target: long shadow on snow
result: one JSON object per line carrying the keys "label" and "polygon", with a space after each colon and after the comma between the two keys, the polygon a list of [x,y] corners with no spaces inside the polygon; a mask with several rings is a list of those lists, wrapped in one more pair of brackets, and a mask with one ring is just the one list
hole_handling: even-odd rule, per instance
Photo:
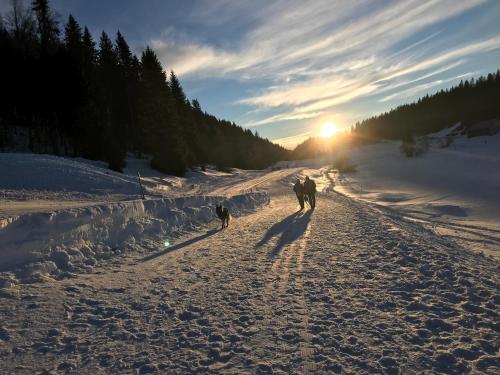
{"label": "long shadow on snow", "polygon": [[287,245],[290,244],[296,240],[304,233],[308,226],[312,215],[312,210],[309,210],[303,214],[303,211],[298,211],[288,216],[280,222],[273,225],[256,245],[258,247],[265,245],[270,239],[276,236],[280,236],[274,249],[269,255],[271,257],[278,255],[282,248]]}
{"label": "long shadow on snow", "polygon": [[160,252],[155,253],[147,256],[142,259],[141,262],[145,262],[156,258],[166,254],[180,249],[202,240],[213,235],[218,232],[220,231],[216,229],[213,229],[208,231],[200,236],[194,237],[180,243],[174,245]]}

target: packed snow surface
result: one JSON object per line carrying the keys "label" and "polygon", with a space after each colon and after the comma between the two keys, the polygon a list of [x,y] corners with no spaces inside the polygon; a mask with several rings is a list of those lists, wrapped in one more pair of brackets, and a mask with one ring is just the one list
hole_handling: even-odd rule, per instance
{"label": "packed snow surface", "polygon": [[[442,150],[433,148],[420,158],[408,160],[400,172],[395,171],[400,156],[397,144],[383,144],[353,151],[349,156],[359,171],[353,174],[338,173],[329,161],[283,163],[266,171],[196,171],[181,179],[149,173],[142,160],[118,177],[92,162],[56,158],[49,174],[55,174],[60,165],[76,162],[68,168],[92,176],[104,171],[103,182],[85,178],[70,188],[27,179],[25,185],[0,185],[13,202],[23,202],[23,197],[56,202],[58,196],[67,197],[66,206],[53,211],[46,207],[17,208],[14,214],[3,215],[0,242],[0,374],[60,373],[65,374],[242,374],[477,373],[496,374],[500,373],[499,294],[499,260],[480,252],[485,248],[498,249],[495,211],[485,206],[497,204],[496,195],[489,190],[497,187],[497,148],[473,147],[474,142]],[[300,210],[290,187],[296,179],[307,175],[315,179],[319,190],[316,210]],[[474,172],[481,194],[460,184],[451,160],[459,160],[465,176],[474,168],[470,158],[478,160]],[[229,207],[235,217],[223,231],[212,207],[216,202]],[[136,169],[144,176],[147,200],[137,199]],[[432,176],[432,166],[442,166],[443,182]],[[448,206],[436,217],[436,206]]]}

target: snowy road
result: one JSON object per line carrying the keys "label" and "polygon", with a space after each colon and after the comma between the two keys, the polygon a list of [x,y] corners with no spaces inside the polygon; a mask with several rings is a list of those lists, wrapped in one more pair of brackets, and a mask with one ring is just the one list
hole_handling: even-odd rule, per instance
{"label": "snowy road", "polygon": [[67,373],[178,373],[285,374],[368,373],[477,372],[496,373],[500,372],[499,347],[499,266],[497,261],[465,250],[415,223],[398,221],[364,203],[333,193],[320,194],[316,211],[297,212],[297,204],[288,186],[280,182],[289,173],[278,171],[253,183],[247,181],[239,187],[219,187],[218,195],[239,189],[266,188],[271,194],[271,204],[258,212],[235,220],[224,232],[213,229],[196,233],[163,251],[159,250],[122,262],[109,262],[96,272],[69,279],[20,286],[11,292],[0,295],[0,373],[33,373],[33,369]]}

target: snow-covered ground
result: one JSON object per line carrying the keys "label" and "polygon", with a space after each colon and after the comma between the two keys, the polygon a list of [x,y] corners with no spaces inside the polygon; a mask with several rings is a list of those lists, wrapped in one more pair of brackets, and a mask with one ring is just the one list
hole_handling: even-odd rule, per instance
{"label": "snow-covered ground", "polygon": [[[162,197],[166,198],[181,197],[188,195],[227,195],[235,192],[239,194],[245,189],[233,189],[233,186],[253,180],[263,174],[258,171],[242,171],[235,168],[229,172],[222,172],[212,169],[191,171],[183,178],[166,175],[152,169],[147,160],[129,157],[123,174],[109,170],[106,163],[78,158],[67,158],[50,155],[5,153],[0,153],[0,220],[28,213],[48,213],[58,210],[137,199],[141,199],[141,188],[138,177],[139,172],[147,200]],[[256,182],[251,182],[247,191],[252,191],[251,186]]]}
{"label": "snow-covered ground", "polygon": [[[465,190],[432,178],[411,180],[412,176],[429,176],[429,165],[451,166],[454,156],[466,168],[471,157],[491,172],[491,179],[475,170],[487,203],[496,204],[496,195],[488,189],[498,186],[494,169],[498,147],[486,152],[479,146],[473,151],[472,143],[444,150],[431,149],[428,154],[408,162],[399,175],[407,182],[396,181],[397,146],[389,143],[357,150],[348,157],[357,164],[358,172],[350,175],[339,174],[322,160],[284,164],[266,171],[194,172],[182,179],[159,175],[147,169],[143,161],[133,161],[124,175],[107,171],[94,162],[50,157],[44,162],[24,155],[27,169],[17,168],[24,175],[33,163],[53,164],[46,172],[34,171],[22,186],[22,179],[2,161],[17,162],[17,157],[0,155],[0,168],[12,171],[8,185],[1,180],[0,189],[16,203],[32,196],[49,203],[44,208],[18,209],[14,215],[4,215],[0,232],[0,374],[59,373],[70,374],[223,373],[236,374],[479,373],[497,374],[500,370],[499,297],[499,259],[479,253],[459,236],[440,233],[432,223],[433,199],[415,201],[426,187],[431,195],[447,189],[450,196],[435,204],[461,207],[475,223],[458,223],[449,210],[438,218],[442,225],[479,236],[480,244],[498,241],[498,232],[494,232],[495,216],[469,195],[458,195]],[[290,188],[296,177],[313,176],[320,190],[316,211],[301,211]],[[230,207],[234,217],[227,229],[219,231],[220,223],[214,216],[213,205],[220,202]],[[429,211],[416,214],[402,204],[401,194],[414,194],[411,203]],[[147,200],[138,199],[137,169],[145,178]],[[66,178],[79,179],[80,183],[56,184],[58,168]],[[54,212],[49,202],[57,202],[58,194],[66,198],[67,205]],[[449,168],[443,177],[450,182],[455,176]],[[76,201],[86,207],[74,207]]]}
{"label": "snow-covered ground", "polygon": [[466,247],[500,257],[500,135],[474,138],[457,137],[449,148],[441,148],[436,145],[442,134],[436,134],[431,142],[431,148],[426,154],[413,158],[408,158],[401,154],[398,142],[387,142],[356,148],[343,153],[350,162],[356,165],[357,173],[337,174],[329,169],[324,169],[319,177],[328,184],[331,179],[335,180],[335,190],[354,198],[377,204],[406,219],[415,220],[440,233],[462,242]]}
{"label": "snow-covered ground", "polygon": [[[0,154],[1,168],[6,181],[1,186],[5,198],[0,208],[0,271],[14,271],[5,278],[10,283],[12,279],[24,282],[34,282],[45,277],[63,278],[76,272],[90,272],[99,267],[104,260],[121,256],[125,253],[139,253],[146,248],[170,248],[178,238],[204,227],[215,220],[215,205],[220,203],[229,208],[233,217],[239,217],[267,204],[270,197],[264,192],[256,192],[254,188],[277,176],[292,174],[294,169],[267,173],[236,170],[221,172],[212,169],[192,171],[184,178],[163,175],[151,169],[145,160],[129,158],[127,168],[123,174],[107,170],[102,162],[32,154]],[[142,178],[146,200],[138,199],[141,195],[137,172]]]}
{"label": "snow-covered ground", "polygon": [[102,259],[108,259],[126,252],[135,252],[150,245],[168,248],[174,239],[205,226],[215,219],[214,205],[220,203],[229,208],[233,216],[237,217],[268,203],[270,198],[264,191],[233,196],[229,198],[214,196],[190,196],[170,199],[166,198],[126,201],[87,207],[67,209],[48,213],[32,213],[0,221],[0,271],[16,268],[15,275],[24,282],[38,280],[46,275],[66,278],[69,272],[82,271],[91,272]]}

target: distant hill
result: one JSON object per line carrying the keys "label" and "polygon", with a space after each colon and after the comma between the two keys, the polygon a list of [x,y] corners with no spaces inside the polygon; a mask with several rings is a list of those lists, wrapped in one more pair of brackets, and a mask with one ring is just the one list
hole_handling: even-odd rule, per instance
{"label": "distant hill", "polygon": [[96,44],[87,27],[83,27],[70,15],[66,23],[61,27],[47,0],[33,0],[29,5],[17,0],[5,18],[0,17],[0,78],[3,99],[0,103],[0,151],[27,151],[60,155],[81,156],[90,159],[107,161],[111,169],[120,171],[124,168],[126,152],[150,156],[152,167],[165,173],[181,175],[190,167],[209,164],[223,168],[234,167],[246,169],[264,168],[288,157],[289,151],[231,122],[219,119],[203,111],[198,100],[187,98],[173,70],[167,75],[153,50],[147,46],[140,56],[134,56],[123,35],[118,31],[113,41],[104,31]]}
{"label": "distant hill", "polygon": [[472,136],[478,134],[476,130],[476,123],[500,117],[500,70],[494,73],[474,79],[463,81],[458,85],[447,90],[442,90],[435,94],[426,96],[413,103],[402,105],[386,113],[364,120],[353,127],[353,133],[360,142],[371,142],[383,139],[394,140],[433,133],[450,126],[461,121],[463,132]]}

